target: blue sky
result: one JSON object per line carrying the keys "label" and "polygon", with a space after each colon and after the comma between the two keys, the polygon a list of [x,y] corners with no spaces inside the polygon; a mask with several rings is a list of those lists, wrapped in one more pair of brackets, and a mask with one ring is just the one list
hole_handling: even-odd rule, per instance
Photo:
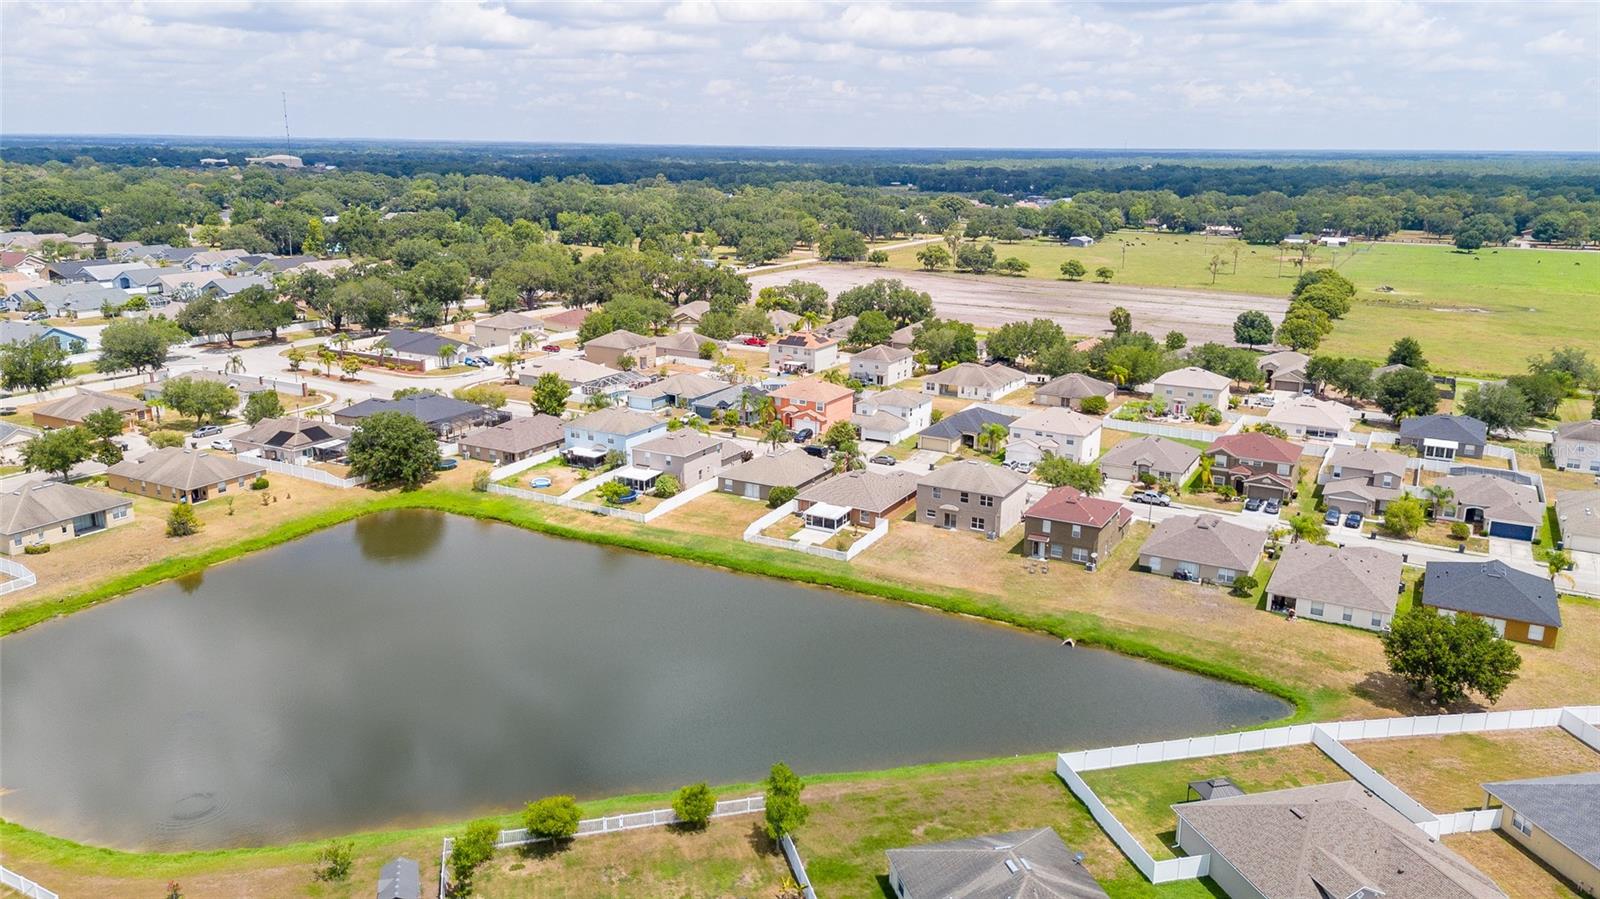
{"label": "blue sky", "polygon": [[1437,4],[1393,2],[1037,3],[692,2],[271,3],[215,1],[203,3],[8,2],[0,6],[0,127],[7,133],[281,134],[280,90],[288,92],[292,128],[299,136],[654,143],[870,146],[1600,150],[1600,3]]}

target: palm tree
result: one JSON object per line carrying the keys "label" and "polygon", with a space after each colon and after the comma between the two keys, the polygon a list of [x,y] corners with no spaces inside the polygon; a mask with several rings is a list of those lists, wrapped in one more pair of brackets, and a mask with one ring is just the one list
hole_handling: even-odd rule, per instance
{"label": "palm tree", "polygon": [[379,358],[380,365],[384,365],[391,350],[390,346],[386,338],[376,341],[373,347]]}
{"label": "palm tree", "polygon": [[1437,515],[1440,508],[1452,501],[1454,494],[1452,489],[1440,484],[1435,483],[1426,486],[1422,491],[1427,501],[1430,514]]}
{"label": "palm tree", "polygon": [[602,390],[597,390],[593,393],[589,394],[584,403],[585,408],[592,410],[600,410],[610,408],[614,403],[613,399],[611,395]]}
{"label": "palm tree", "polygon": [[998,423],[992,422],[982,426],[978,435],[978,441],[980,445],[986,446],[991,453],[997,452],[1009,435],[1009,431],[1007,427]]}
{"label": "palm tree", "polygon": [[444,368],[448,369],[453,359],[457,353],[457,348],[454,344],[446,343],[439,347],[437,354]]}
{"label": "palm tree", "polygon": [[496,361],[504,367],[508,381],[513,380],[515,375],[515,367],[520,361],[520,357],[514,352],[509,351],[496,357]]}
{"label": "palm tree", "polygon": [[333,336],[329,342],[338,349],[341,354],[353,340],[348,333],[341,331]]}
{"label": "palm tree", "polygon": [[517,344],[519,352],[526,352],[530,350],[535,343],[537,339],[531,331],[523,331],[518,336]]}
{"label": "palm tree", "polygon": [[339,357],[334,351],[325,345],[317,348],[317,358],[319,362],[323,367],[325,376],[330,376],[332,364]]}
{"label": "palm tree", "polygon": [[738,403],[738,414],[740,423],[746,421],[751,402],[750,398],[750,394],[748,390],[741,390]]}
{"label": "palm tree", "polygon": [[814,310],[809,310],[800,317],[806,330],[813,330],[820,324],[821,318],[820,314]]}
{"label": "palm tree", "polygon": [[1107,377],[1120,387],[1126,386],[1131,375],[1127,368],[1120,365],[1112,365],[1106,371]]}
{"label": "palm tree", "polygon": [[764,426],[769,424],[776,419],[776,407],[774,399],[769,395],[761,398],[758,405],[758,419]]}
{"label": "palm tree", "polygon": [[146,400],[147,407],[153,410],[157,425],[161,420],[161,410],[167,407],[167,403],[158,395]]}
{"label": "palm tree", "polygon": [[236,353],[230,356],[225,366],[225,372],[236,373],[240,373],[245,372],[246,368],[241,355]]}
{"label": "palm tree", "polygon": [[774,419],[767,425],[763,435],[762,442],[771,444],[773,453],[777,450],[778,446],[787,441],[789,435],[788,430],[780,421]]}

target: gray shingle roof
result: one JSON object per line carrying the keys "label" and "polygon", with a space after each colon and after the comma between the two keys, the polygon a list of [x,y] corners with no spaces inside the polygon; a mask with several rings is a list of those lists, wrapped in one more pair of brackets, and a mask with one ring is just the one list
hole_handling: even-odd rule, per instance
{"label": "gray shingle roof", "polygon": [[1600,866],[1600,771],[1484,784],[1483,789],[1503,804],[1519,813],[1535,826],[1592,865]]}
{"label": "gray shingle roof", "polygon": [[397,399],[369,399],[337,411],[335,417],[348,420],[358,420],[383,412],[400,412],[409,414],[430,425],[492,414],[490,410],[478,405],[433,393],[424,393]]}
{"label": "gray shingle roof", "polygon": [[351,434],[350,429],[340,426],[303,418],[282,417],[264,419],[233,439],[237,442],[264,445],[287,449],[309,446],[331,440],[348,439]]}
{"label": "gray shingle roof", "polygon": [[130,505],[132,500],[126,497],[66,484],[59,481],[45,481],[27,484],[15,490],[0,494],[0,535],[10,536],[62,523],[78,517]]}
{"label": "gray shingle roof", "polygon": [[1020,380],[1024,380],[1026,376],[1019,370],[1003,364],[983,365],[967,362],[958,364],[929,376],[926,380],[930,383],[962,387],[978,387],[992,390]]}
{"label": "gray shingle roof", "polygon": [[675,431],[670,431],[660,436],[638,444],[634,448],[634,452],[652,452],[678,457],[690,457],[714,447],[720,447],[724,441],[706,434],[686,427]]}
{"label": "gray shingle roof", "polygon": [[665,427],[665,422],[652,416],[618,407],[613,407],[593,412],[567,423],[567,428],[621,435],[631,435],[658,425]]}
{"label": "gray shingle roof", "polygon": [[909,899],[1098,899],[1107,895],[1094,878],[1074,858],[1074,854],[1051,828],[1045,828],[888,850],[886,854]]}
{"label": "gray shingle roof", "polygon": [[211,454],[196,450],[170,447],[156,450],[136,460],[125,460],[108,469],[108,474],[185,490],[189,490],[259,474],[265,470],[262,465],[237,457]]}
{"label": "gray shingle roof", "polygon": [[1403,563],[1399,555],[1373,547],[1333,547],[1301,542],[1287,546],[1269,582],[1269,592],[1292,597],[1298,600],[1324,602],[1362,610],[1394,614]]}
{"label": "gray shingle roof", "polygon": [[1492,475],[1479,474],[1448,475],[1437,481],[1438,485],[1450,489],[1453,494],[1453,502],[1459,505],[1481,507],[1489,519],[1537,526],[1544,513],[1544,506],[1539,500],[1537,491],[1531,486]]}
{"label": "gray shingle roof", "polygon": [[934,438],[955,439],[967,434],[978,434],[984,426],[991,423],[1008,426],[1017,418],[980,406],[972,406],[947,416],[920,432],[918,436],[925,436]]}
{"label": "gray shingle roof", "polygon": [[1158,471],[1184,471],[1199,458],[1200,450],[1173,440],[1157,436],[1144,436],[1118,443],[1105,453],[1100,461],[1101,465],[1133,466],[1141,464]]}
{"label": "gray shingle roof", "polygon": [[590,340],[586,343],[584,347],[596,347],[604,349],[630,350],[645,346],[653,345],[652,339],[629,331],[618,329]]}
{"label": "gray shingle roof", "polygon": [[1179,561],[1249,572],[1253,569],[1265,545],[1265,533],[1224,520],[1215,515],[1206,514],[1198,516],[1177,516],[1161,522],[1140,549],[1141,554]]}
{"label": "gray shingle roof", "polygon": [[1569,440],[1591,442],[1600,442],[1600,420],[1579,421],[1568,422],[1558,426],[1556,430],[1559,437],[1564,440]]}
{"label": "gray shingle roof", "polygon": [[1483,445],[1486,441],[1487,429],[1485,423],[1477,419],[1462,415],[1436,414],[1403,419],[1400,426],[1400,439],[1425,439],[1448,440],[1463,444]]}
{"label": "gray shingle roof", "polygon": [[831,504],[878,513],[884,512],[913,496],[917,487],[917,476],[911,472],[897,471],[885,474],[867,471],[851,471],[820,482],[806,488],[797,496],[800,500]]}
{"label": "gray shingle roof", "polygon": [[47,403],[34,410],[34,415],[60,419],[71,422],[81,422],[90,414],[109,407],[123,414],[143,411],[146,407],[143,402],[124,396],[81,389],[74,395]]}
{"label": "gray shingle roof", "polygon": [[513,418],[497,426],[474,431],[462,437],[459,442],[463,446],[479,447],[500,452],[526,452],[556,445],[562,442],[564,435],[561,419],[545,414],[537,414],[529,417]]}
{"label": "gray shingle roof", "polygon": [[831,470],[833,466],[829,461],[812,456],[802,451],[793,449],[774,455],[761,455],[725,471],[720,475],[724,479],[770,487],[783,486],[799,487],[812,481]]}
{"label": "gray shingle roof", "polygon": [[854,355],[852,358],[866,361],[893,362],[912,357],[914,353],[908,349],[898,349],[883,345],[877,345]]}
{"label": "gray shingle roof", "polygon": [[1114,391],[1114,386],[1111,382],[1102,381],[1080,373],[1073,373],[1058,377],[1039,387],[1035,392],[1035,396],[1049,396],[1067,399],[1080,399],[1091,396],[1106,396]]}
{"label": "gray shingle roof", "polygon": [[1587,491],[1564,491],[1557,494],[1556,508],[1563,540],[1570,541],[1572,537],[1600,537],[1600,489]]}
{"label": "gray shingle roof", "polygon": [[1550,579],[1511,568],[1495,558],[1486,562],[1464,561],[1434,561],[1427,564],[1423,585],[1422,603],[1433,607],[1550,627],[1561,627],[1561,614],[1554,586]]}
{"label": "gray shingle roof", "polygon": [[479,349],[471,344],[432,333],[403,329],[395,329],[388,332],[383,339],[389,348],[396,352],[429,357],[436,357],[442,348],[447,345],[454,347],[457,357],[465,353],[474,352]]}
{"label": "gray shingle roof", "polygon": [[1024,487],[1028,481],[1027,477],[1009,468],[983,461],[963,459],[935,469],[920,479],[919,485],[1004,497],[1009,496]]}

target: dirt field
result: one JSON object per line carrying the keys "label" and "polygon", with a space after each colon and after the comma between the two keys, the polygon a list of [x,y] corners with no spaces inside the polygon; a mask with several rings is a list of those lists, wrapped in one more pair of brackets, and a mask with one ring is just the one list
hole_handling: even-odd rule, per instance
{"label": "dirt field", "polygon": [[1132,312],[1134,327],[1160,337],[1170,330],[1182,331],[1193,344],[1211,340],[1232,343],[1232,322],[1241,312],[1260,309],[1279,322],[1287,306],[1287,299],[1209,291],[1078,282],[1050,281],[891,270],[855,265],[820,265],[753,276],[749,279],[754,290],[799,279],[821,284],[832,295],[878,278],[898,278],[909,286],[932,294],[937,316],[968,321],[981,328],[992,328],[1014,321],[1045,317],[1057,321],[1069,334],[1091,336],[1109,333],[1109,311],[1119,304]]}

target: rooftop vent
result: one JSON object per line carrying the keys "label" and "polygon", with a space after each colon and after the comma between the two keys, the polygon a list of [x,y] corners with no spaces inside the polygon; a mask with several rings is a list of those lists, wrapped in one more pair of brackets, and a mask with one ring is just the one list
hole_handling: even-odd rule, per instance
{"label": "rooftop vent", "polygon": [[1298,807],[1290,807],[1289,812],[1298,819],[1305,819],[1306,815],[1305,811]]}
{"label": "rooftop vent", "polygon": [[1026,870],[1031,872],[1033,870],[1031,865],[1029,861],[1025,858],[1021,858],[1020,861],[1021,866]]}
{"label": "rooftop vent", "polygon": [[1018,873],[1019,868],[1015,861],[1009,858],[1004,860],[1004,864],[1012,874]]}

